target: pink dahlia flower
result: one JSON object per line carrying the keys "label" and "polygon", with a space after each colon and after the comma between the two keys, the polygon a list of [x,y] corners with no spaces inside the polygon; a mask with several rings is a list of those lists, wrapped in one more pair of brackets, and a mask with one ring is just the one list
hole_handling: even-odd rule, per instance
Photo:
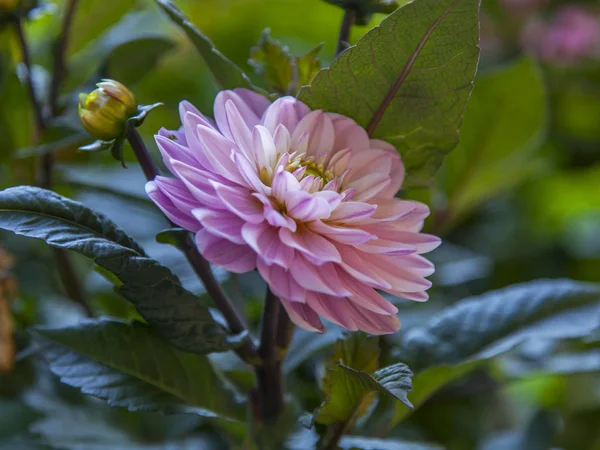
{"label": "pink dahlia flower", "polygon": [[206,117],[186,101],[179,104],[183,127],[178,131],[161,130],[155,138],[165,163],[175,178],[158,176],[145,187],[149,196],[173,222],[194,233],[199,251],[211,263],[237,274],[257,269],[280,300],[294,323],[307,330],[323,332],[320,316],[348,330],[361,330],[373,334],[393,333],[399,329],[397,309],[376,290],[417,301],[425,301],[428,297],[425,291],[431,284],[425,277],[433,273],[433,265],[420,255],[440,245],[439,238],[419,232],[429,211],[425,204],[393,198],[403,182],[404,168],[396,149],[385,141],[370,139],[364,129],[348,118],[337,114],[314,111],[292,97],[281,98],[272,103],[251,91],[237,89],[218,93],[214,109],[215,120]]}

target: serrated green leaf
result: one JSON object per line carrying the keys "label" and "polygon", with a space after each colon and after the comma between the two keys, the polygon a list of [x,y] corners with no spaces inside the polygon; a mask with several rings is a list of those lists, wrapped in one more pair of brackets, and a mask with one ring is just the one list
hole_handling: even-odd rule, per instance
{"label": "serrated green leaf", "polygon": [[96,264],[115,275],[122,282],[117,291],[135,305],[141,316],[173,345],[184,350],[197,353],[227,350],[239,344],[239,337],[227,336],[226,331],[214,321],[208,309],[200,305],[200,300],[182,287],[177,277],[168,269],[146,255],[142,248],[106,217],[93,211],[81,204],[49,191],[33,187],[23,186],[0,191],[0,227],[20,235],[43,240],[49,245],[74,251],[94,260]]}
{"label": "serrated green leaf", "polygon": [[243,420],[245,410],[236,404],[233,392],[224,387],[223,381],[216,373],[207,357],[184,352],[170,346],[153,333],[148,326],[138,323],[129,324],[100,319],[61,329],[33,329],[32,333],[35,343],[39,345],[53,372],[65,383],[107,401],[112,406],[126,407],[131,411],[161,411],[171,413],[193,413],[208,417],[221,417],[233,420]]}
{"label": "serrated green leaf", "polygon": [[532,59],[524,58],[503,69],[479,77],[466,109],[458,147],[448,156],[444,166],[444,183],[449,200],[451,213],[455,217],[462,215],[491,197],[520,183],[531,177],[543,167],[538,159],[532,158],[532,153],[540,147],[545,133],[548,117],[548,108],[545,89],[540,69]]}
{"label": "serrated green leaf", "polygon": [[192,42],[204,60],[216,79],[224,89],[232,89],[241,87],[257,91],[261,91],[253,85],[247,75],[237,66],[216,49],[210,39],[201,33],[183,14],[170,0],[156,0],[161,9],[168,15],[170,19],[182,29]]}
{"label": "serrated green leaf", "polygon": [[417,372],[436,366],[461,364],[465,362],[488,359],[500,354],[531,337],[562,338],[585,336],[600,325],[600,285],[563,279],[547,279],[518,284],[463,300],[444,310],[424,325],[410,329],[403,337],[400,349],[400,358],[405,361]]}
{"label": "serrated green leaf", "polygon": [[254,68],[257,74],[263,76],[270,87],[277,92],[281,94],[287,94],[293,79],[293,69],[291,57],[287,48],[271,38],[269,29],[265,29],[262,34],[256,46],[252,48],[249,62]]}
{"label": "serrated green leaf", "polygon": [[400,363],[376,371],[372,375],[353,369],[342,364],[338,364],[335,368],[331,369],[328,378],[328,396],[315,414],[313,419],[320,423],[329,424],[344,422],[351,420],[355,413],[360,407],[362,402],[372,393],[378,393],[398,400],[410,407],[413,407],[406,397],[412,388],[411,378],[412,373],[405,364]]}
{"label": "serrated green leaf", "polygon": [[327,68],[318,73],[309,87],[302,88],[297,97],[312,108],[339,113],[352,118],[365,128],[371,137],[382,139],[394,145],[402,155],[407,175],[404,187],[422,187],[430,184],[444,157],[458,142],[458,133],[464,108],[471,91],[479,57],[478,38],[478,20],[479,0],[415,0],[384,19],[379,26],[367,33],[357,44],[344,52]]}
{"label": "serrated green leaf", "polygon": [[317,56],[324,44],[322,43],[304,55],[295,58],[296,76],[296,90],[295,94],[304,86],[310,84],[321,68],[321,63]]}
{"label": "serrated green leaf", "polygon": [[379,338],[376,336],[370,336],[360,332],[354,332],[345,338],[337,341],[332,358],[333,363],[331,367],[335,367],[339,363],[356,370],[368,373],[373,373],[378,368],[380,352],[379,343]]}

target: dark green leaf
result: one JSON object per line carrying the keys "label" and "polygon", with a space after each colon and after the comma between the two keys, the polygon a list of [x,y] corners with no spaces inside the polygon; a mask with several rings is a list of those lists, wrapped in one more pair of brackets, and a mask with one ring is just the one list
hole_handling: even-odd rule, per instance
{"label": "dark green leaf", "polygon": [[522,283],[463,300],[441,312],[425,325],[408,330],[402,341],[400,349],[400,358],[408,363],[417,372],[437,365],[452,365],[471,361],[491,358],[508,350],[530,337],[563,338],[585,336],[600,325],[600,287],[596,284],[557,279],[549,279]]}
{"label": "dark green leaf", "polygon": [[371,375],[367,373],[356,370],[339,363],[328,375],[328,396],[316,412],[313,419],[320,423],[329,424],[350,421],[363,402],[371,393],[378,393],[398,400],[410,407],[412,406],[406,397],[412,388],[411,378],[412,373],[405,364],[400,363],[378,370]]}
{"label": "dark green leaf", "polygon": [[327,2],[340,7],[346,10],[347,9],[353,10],[356,14],[356,21],[358,25],[366,25],[370,20],[374,13],[379,13],[388,14],[393,12],[399,5],[396,1],[392,0],[325,0]]}
{"label": "dark green leaf", "polygon": [[244,416],[243,408],[236,404],[233,392],[224,387],[223,381],[214,370],[207,357],[184,352],[170,346],[153,333],[148,326],[138,323],[129,324],[101,319],[62,329],[36,329],[32,331],[35,341],[40,347],[52,370],[64,383],[80,389],[83,393],[90,394],[105,400],[112,406],[125,407],[132,411],[152,411],[157,410],[172,413],[193,413],[209,417],[221,417],[240,421]]}
{"label": "dark green leaf", "polygon": [[158,4],[169,17],[174,22],[183,30],[193,43],[211,71],[216,79],[224,89],[232,89],[241,87],[254,90],[258,90],[243,71],[216,49],[210,39],[201,33],[182,13],[170,0],[156,0]]}
{"label": "dark green leaf", "polygon": [[548,118],[546,96],[541,73],[535,62],[530,59],[523,59],[504,69],[479,77],[471,98],[466,108],[458,146],[447,159],[445,163],[445,184],[453,216],[459,216],[491,197],[522,182],[530,177],[541,168],[539,160],[532,158],[532,152],[539,148],[544,137]]}
{"label": "dark green leaf", "polygon": [[190,233],[182,228],[174,227],[159,232],[156,236],[156,241],[160,243],[173,245],[178,248],[182,238]]}
{"label": "dark green leaf", "polygon": [[287,94],[293,79],[293,69],[292,60],[287,48],[271,38],[269,29],[265,29],[262,34],[260,39],[256,46],[252,49],[249,62],[254,68],[257,74],[263,76],[270,87],[278,93],[283,94]]}
{"label": "dark green leaf", "polygon": [[310,87],[303,88],[297,97],[312,108],[343,114],[355,120],[366,129],[371,137],[382,139],[394,145],[401,154],[407,171],[405,187],[426,186],[430,184],[444,157],[458,142],[458,131],[466,102],[470,94],[479,56],[478,41],[478,18],[479,0],[417,0],[401,8],[382,21],[380,26],[367,33],[358,43],[341,54],[328,68],[321,71],[314,79]]}
{"label": "dark green leaf", "polygon": [[113,50],[107,62],[108,77],[112,79],[118,80],[126,85],[131,85],[138,81],[156,66],[158,59],[164,54],[171,50],[174,46],[173,42],[162,37],[147,37],[123,43]]}
{"label": "dark green leaf", "polygon": [[146,256],[143,249],[112,222],[102,215],[96,213],[79,203],[42,189],[31,187],[17,187],[0,192],[0,227],[20,235],[43,240],[51,246],[74,251],[94,260],[96,264],[115,275],[122,282],[117,291],[134,304],[142,317],[174,345],[184,350],[199,353],[227,350],[239,343],[239,337],[228,337],[224,329],[214,321],[208,309],[199,305],[199,299],[184,289],[170,270]]}

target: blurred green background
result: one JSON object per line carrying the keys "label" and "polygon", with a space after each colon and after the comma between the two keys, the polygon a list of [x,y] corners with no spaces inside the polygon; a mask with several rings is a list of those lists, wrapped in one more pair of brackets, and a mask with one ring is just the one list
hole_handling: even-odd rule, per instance
{"label": "blurred green background", "polygon": [[[407,192],[403,195],[429,203],[433,211],[426,229],[442,236],[445,243],[430,256],[437,266],[430,303],[399,305],[405,330],[442,307],[465,297],[526,280],[554,277],[600,282],[600,6],[597,1],[483,0],[480,71],[465,114],[460,145],[448,156],[433,188]],[[56,154],[55,189],[108,215],[147,248],[150,255],[177,271],[188,289],[203,292],[180,253],[155,241],[153,236],[167,225],[143,193],[144,178],[126,145],[127,170],[105,153],[78,153],[77,147],[92,141],[77,122],[77,93],[90,92],[99,78],[113,78],[127,84],[141,103],[163,102],[165,106],[152,112],[140,130],[151,151],[156,152],[151,136],[161,127],[178,128],[177,103],[186,98],[208,114],[218,88],[190,43],[149,0],[81,0],[75,16],[68,51],[68,74],[60,95],[61,113],[41,136],[36,136],[31,107],[24,84],[19,46],[11,24],[0,25],[0,188],[33,183],[36,161],[45,151]],[[436,443],[451,450],[535,450],[539,449],[600,450],[600,332],[584,341],[533,340],[433,397],[393,433]],[[17,295],[0,294],[0,319],[11,309],[16,330],[17,362],[0,368],[0,448],[133,449],[227,448],[209,424],[193,416],[166,416],[109,409],[58,384],[37,360],[22,353],[28,342],[22,330],[32,324],[62,325],[80,320],[83,312],[65,299],[48,250],[43,244],[0,233],[0,279],[17,279]],[[294,55],[302,55],[324,41],[320,55],[323,67],[332,61],[343,10],[320,0],[182,0],[175,2],[214,43],[219,50],[251,74],[248,58],[264,27]],[[40,98],[48,88],[53,41],[60,28],[63,1],[42,1],[23,26],[32,51],[34,85]],[[135,313],[85,260],[76,259],[77,267],[98,312],[118,317],[131,318]],[[257,293],[242,304],[254,325],[260,318],[259,283],[250,276],[233,279],[218,273],[232,292]],[[308,388],[315,383],[314,367],[307,362],[294,387],[316,405],[320,398]],[[369,25],[353,27],[352,43],[384,17],[376,14]],[[10,353],[9,338],[0,327],[0,352]]]}

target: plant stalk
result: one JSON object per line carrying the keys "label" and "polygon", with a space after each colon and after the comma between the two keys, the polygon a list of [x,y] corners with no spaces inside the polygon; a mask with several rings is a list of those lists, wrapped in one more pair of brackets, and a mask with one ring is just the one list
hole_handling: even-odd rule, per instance
{"label": "plant stalk", "polygon": [[[247,331],[247,327],[239,313],[224,292],[213,274],[209,264],[198,251],[190,237],[187,235],[178,242],[188,261],[203,283],[206,290],[225,319],[231,332],[237,334]],[[139,133],[134,127],[127,132],[127,138],[142,169],[147,179],[151,182],[159,173],[151,158]],[[255,365],[260,359],[259,354],[250,339],[246,339],[243,345],[235,351],[243,360]]]}
{"label": "plant stalk", "polygon": [[[63,286],[68,297],[83,308],[87,316],[93,316],[93,311],[87,298],[68,253],[63,249],[55,248],[53,252],[57,263],[57,269]],[[32,77],[32,68],[29,47],[22,26],[21,19],[16,19],[15,24],[17,37],[21,48],[22,60],[25,70],[25,83],[29,94],[34,116],[36,130],[34,140],[38,142],[47,125],[42,106],[37,97]],[[37,184],[46,189],[50,189],[52,185],[53,155],[49,153],[42,158],[37,175]],[[61,36],[67,35],[71,19],[64,21]],[[53,72],[53,85],[59,82],[62,77]],[[67,10],[66,16],[72,17],[73,11]],[[71,1],[69,7],[74,8],[75,1]],[[66,49],[66,38],[60,38],[64,41],[63,45]],[[60,55],[64,61],[64,50]]]}
{"label": "plant stalk", "polygon": [[356,18],[356,11],[350,8],[345,10],[338,38],[336,53],[336,56],[339,56],[347,47],[349,41],[351,29],[355,22]]}
{"label": "plant stalk", "polygon": [[256,370],[258,385],[259,415],[261,419],[267,422],[271,422],[280,416],[284,408],[283,373],[282,375],[280,353],[278,350],[278,340],[279,324],[282,316],[287,316],[283,310],[279,299],[273,293],[267,286],[267,293],[266,293],[260,346],[258,351],[263,363]]}

